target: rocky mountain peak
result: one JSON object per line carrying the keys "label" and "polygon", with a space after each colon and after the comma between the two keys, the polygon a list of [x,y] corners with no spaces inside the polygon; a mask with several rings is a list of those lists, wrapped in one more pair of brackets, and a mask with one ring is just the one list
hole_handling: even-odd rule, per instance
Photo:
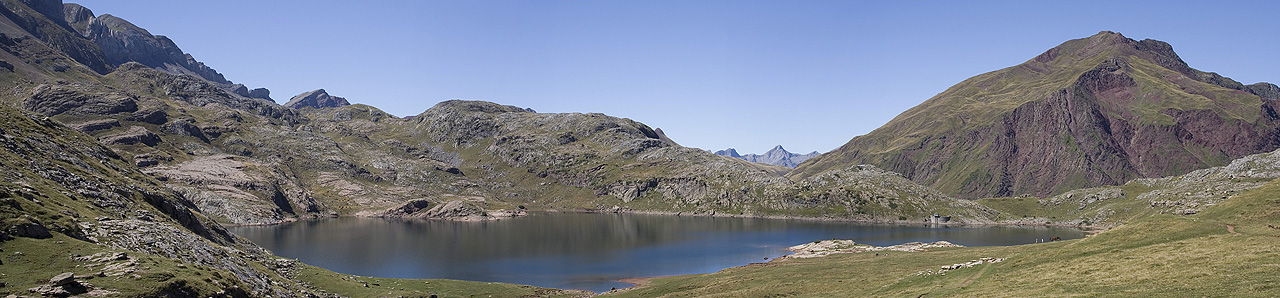
{"label": "rocky mountain peak", "polygon": [[289,108],[300,109],[305,107],[318,108],[330,108],[341,107],[351,105],[345,98],[330,95],[323,89],[316,90],[302,93],[291,98],[284,106]]}
{"label": "rocky mountain peak", "polygon": [[739,158],[742,156],[733,148],[728,148],[728,149],[716,151],[713,153],[716,155]]}
{"label": "rocky mountain peak", "polygon": [[774,165],[779,165],[791,168],[795,168],[801,163],[821,154],[815,151],[807,154],[798,154],[789,152],[780,145],[777,145],[763,154],[751,154],[741,155],[733,148],[714,152],[714,154],[724,156],[734,157],[749,161]]}
{"label": "rocky mountain peak", "polygon": [[76,3],[68,3],[63,5],[62,13],[65,21],[75,27],[75,24],[85,23],[95,17],[95,14],[89,9]]}

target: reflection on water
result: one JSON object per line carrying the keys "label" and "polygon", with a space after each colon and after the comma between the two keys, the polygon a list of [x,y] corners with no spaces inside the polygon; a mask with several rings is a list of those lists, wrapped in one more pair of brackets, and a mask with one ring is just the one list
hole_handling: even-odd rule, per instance
{"label": "reflection on water", "polygon": [[1009,245],[1030,243],[1056,236],[1067,239],[1084,237],[1080,230],[1039,227],[945,227],[903,226],[787,220],[612,214],[541,213],[526,217],[487,222],[411,221],[356,218],[327,219],[261,227],[236,227],[231,230],[284,257],[292,258],[341,273],[392,278],[439,278],[516,283],[547,287],[602,291],[630,285],[616,281],[620,278],[705,273],[789,254],[785,247],[824,239],[851,239],[859,243],[883,246],[915,241],[926,242],[944,240],[967,246]]}

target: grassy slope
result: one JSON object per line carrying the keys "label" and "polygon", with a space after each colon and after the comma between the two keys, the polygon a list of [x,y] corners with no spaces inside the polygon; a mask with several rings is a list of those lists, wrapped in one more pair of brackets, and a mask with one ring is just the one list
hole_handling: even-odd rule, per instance
{"label": "grassy slope", "polygon": [[[651,285],[611,296],[670,297],[808,296],[813,297],[849,296],[896,297],[978,296],[982,297],[1091,296],[1280,296],[1280,276],[1275,275],[1280,269],[1280,230],[1280,182],[1272,181],[1264,186],[1239,194],[1197,215],[1187,216],[1153,215],[1084,239],[1008,247],[976,247],[917,253],[899,253],[883,256],[851,254],[732,268],[716,273],[655,279]],[[944,275],[916,275],[921,271],[936,270],[939,266],[969,261],[982,257],[1009,258],[1004,262],[953,270]],[[1228,225],[1234,227],[1234,233],[1228,231]]]}
{"label": "grassy slope", "polygon": [[434,279],[401,279],[368,277],[338,274],[321,268],[310,266],[304,266],[295,277],[299,280],[312,285],[317,285],[327,292],[353,298],[370,297],[425,297],[433,295],[440,297],[577,297],[590,295],[590,292],[541,288],[532,286],[498,283]]}

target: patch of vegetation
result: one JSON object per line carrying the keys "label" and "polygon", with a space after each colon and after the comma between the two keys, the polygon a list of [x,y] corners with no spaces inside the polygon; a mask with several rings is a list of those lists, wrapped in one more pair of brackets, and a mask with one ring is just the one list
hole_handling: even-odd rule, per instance
{"label": "patch of vegetation", "polygon": [[592,293],[581,291],[542,288],[530,286],[499,283],[433,279],[401,279],[368,277],[340,274],[309,265],[302,265],[294,277],[305,284],[311,285],[325,292],[353,298],[368,297],[426,297],[430,296],[445,297],[581,297]]}
{"label": "patch of vegetation", "polygon": [[[887,297],[1007,296],[1022,297],[1055,296],[1111,296],[1134,297],[1171,296],[1280,296],[1279,278],[1274,273],[1280,266],[1280,229],[1273,225],[1280,220],[1280,182],[1273,182],[1238,195],[1197,215],[1186,216],[1154,215],[1138,219],[1128,224],[1082,239],[1006,247],[973,247],[914,253],[891,253],[887,256],[862,253],[838,255],[823,258],[790,260],[727,269],[711,274],[657,278],[649,285],[605,296],[610,297],[761,297],[784,296],[827,297]],[[1008,258],[1004,261],[948,271],[944,274],[920,274],[946,265],[966,262],[983,257]]]}

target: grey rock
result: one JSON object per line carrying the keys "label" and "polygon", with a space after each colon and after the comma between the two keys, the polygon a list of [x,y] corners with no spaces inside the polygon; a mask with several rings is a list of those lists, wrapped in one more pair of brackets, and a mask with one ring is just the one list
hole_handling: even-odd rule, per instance
{"label": "grey rock", "polygon": [[99,139],[105,144],[114,145],[121,145],[144,144],[148,146],[156,146],[161,140],[159,136],[143,127],[138,126],[134,126],[123,132],[116,134],[105,136]]}
{"label": "grey rock", "polygon": [[121,126],[120,122],[115,119],[104,119],[100,120],[89,121],[73,125],[72,124],[72,128],[82,132],[90,132],[100,130],[108,129]]}
{"label": "grey rock", "polygon": [[425,217],[432,218],[455,218],[473,216],[480,216],[485,215],[484,209],[464,201],[451,201],[432,208],[425,213]]}
{"label": "grey rock", "polygon": [[63,6],[63,16],[66,23],[78,30],[78,33],[84,34],[84,29],[87,28],[87,24],[95,15],[91,10],[78,4],[70,3],[65,3]]}
{"label": "grey rock", "polygon": [[140,63],[148,67],[176,74],[189,74],[215,83],[230,84],[222,74],[198,61],[188,54],[184,53],[174,42],[165,36],[153,35],[147,31],[123,19],[107,14],[90,19],[84,33],[85,37],[97,44],[110,64],[118,66],[130,62]]}
{"label": "grey rock", "polygon": [[229,86],[229,90],[231,93],[245,97],[249,97],[249,90],[245,85],[241,84],[237,84]]}
{"label": "grey rock", "polygon": [[270,91],[266,88],[256,88],[249,91],[248,97],[253,98],[265,99],[270,100],[274,102],[274,100],[270,98]]}
{"label": "grey rock", "polygon": [[63,286],[72,284],[76,283],[74,274],[71,272],[66,272],[57,275],[50,279],[49,283],[56,286]]}
{"label": "grey rock", "polygon": [[195,120],[188,118],[182,118],[180,119],[176,119],[162,125],[163,132],[174,135],[191,136],[199,139],[205,142],[209,141],[207,137],[204,134],[201,128],[195,125]]}
{"label": "grey rock", "polygon": [[91,93],[73,86],[44,84],[35,88],[30,96],[23,101],[23,108],[34,112],[52,116],[66,113],[106,115],[111,114],[137,111],[137,105],[133,98],[127,95],[115,93]]}
{"label": "grey rock", "polygon": [[289,108],[298,109],[306,107],[317,108],[330,108],[341,107],[351,105],[345,98],[330,95],[323,89],[318,89],[310,92],[305,92],[291,98],[284,106]]}
{"label": "grey rock", "polygon": [[136,111],[132,114],[130,120],[160,125],[168,121],[168,114],[164,110],[157,108],[147,108]]}

